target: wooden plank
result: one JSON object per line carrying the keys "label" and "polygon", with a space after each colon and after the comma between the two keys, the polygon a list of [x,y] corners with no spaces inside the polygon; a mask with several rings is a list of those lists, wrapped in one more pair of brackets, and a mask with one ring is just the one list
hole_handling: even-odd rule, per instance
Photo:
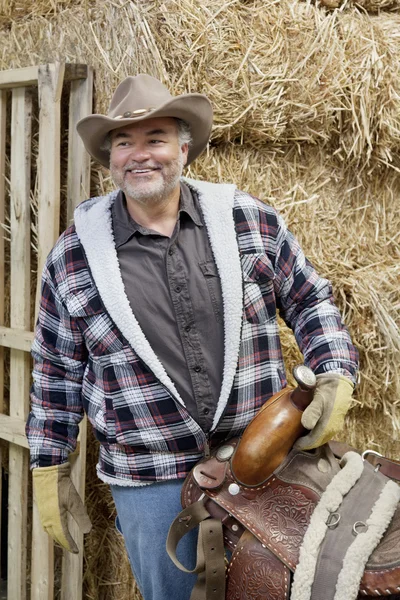
{"label": "wooden plank", "polygon": [[[5,164],[6,142],[6,91],[0,91],[0,223],[4,223],[5,217]],[[0,326],[4,325],[4,320],[5,312],[4,308],[5,292],[5,266],[4,243],[4,233],[0,233]],[[0,413],[4,413],[4,373],[5,369],[4,360],[4,349],[0,346]],[[2,469],[3,459],[2,450],[0,447],[0,505],[2,505]],[[1,512],[0,515],[0,539],[2,532]],[[1,552],[0,554],[0,564],[1,562]]]}
{"label": "wooden plank", "polygon": [[83,143],[76,130],[76,125],[79,120],[92,113],[93,89],[93,69],[88,66],[88,75],[86,80],[80,80],[71,83],[69,114],[68,164],[67,197],[67,221],[68,225],[72,222],[74,209],[80,202],[90,197],[90,157],[84,147]]}
{"label": "wooden plank", "polygon": [[[72,517],[68,514],[68,524],[69,530],[78,547],[79,554],[72,554],[66,551],[63,552],[62,573],[61,600],[82,600],[83,568],[84,536],[76,523]],[[80,424],[79,445],[79,452],[71,456],[71,478],[83,502],[85,501],[86,460],[87,436],[87,419],[86,416]]]}
{"label": "wooden plank", "polygon": [[24,87],[37,84],[38,68],[37,66],[32,66],[30,67],[21,68],[15,69],[5,70],[0,72],[0,88],[7,88]]}
{"label": "wooden plank", "polygon": [[4,327],[5,326],[0,326],[0,347],[5,347],[14,349],[18,350],[22,350],[26,352],[30,352],[34,337],[34,333],[29,331]]}
{"label": "wooden plank", "polygon": [[[67,219],[68,224],[72,221],[73,211],[77,204],[86,198],[90,197],[90,157],[84,148],[83,144],[76,131],[76,123],[82,118],[92,113],[93,75],[93,70],[89,66],[87,80],[72,83],[70,95],[69,128],[68,171],[67,200]],[[73,519],[69,515],[68,524],[71,534],[79,549],[79,554],[75,555],[65,552],[63,553],[61,600],[82,600],[83,564],[83,555],[84,549],[82,533]],[[85,497],[86,461],[87,422],[86,417],[80,424],[79,445],[79,453],[71,459],[71,478],[83,502]]]}
{"label": "wooden plank", "polygon": [[[11,171],[10,194],[11,232],[10,322],[11,328],[30,330],[30,180],[32,103],[30,93],[24,88],[17,88],[12,95],[11,150]],[[8,549],[8,597],[14,600],[26,600],[26,558],[27,524],[28,456],[26,449],[11,444],[9,452],[9,508]],[[20,350],[10,350],[10,416],[26,420],[29,408],[30,361],[27,353]]]}
{"label": "wooden plank", "polygon": [[[36,66],[29,67],[0,71],[0,89],[14,89],[18,87],[25,87],[37,85],[38,81],[40,67]],[[87,65],[81,64],[66,64],[65,75],[65,81],[72,81],[80,79],[85,79],[87,76]]]}
{"label": "wooden plank", "polygon": [[51,538],[44,530],[41,524],[37,506],[36,499],[33,497],[32,524],[32,543],[31,582],[31,600],[53,600],[54,596],[54,544]]}
{"label": "wooden plank", "polygon": [[[39,188],[38,197],[38,276],[36,292],[36,299],[35,320],[36,322],[39,305],[41,286],[41,275],[44,263],[59,234],[60,204],[60,104],[65,71],[65,64],[41,65],[38,74],[39,108],[39,148],[38,171]],[[31,600],[52,600],[54,593],[54,554],[53,543],[41,526],[35,498],[34,497],[31,575]]]}
{"label": "wooden plank", "polygon": [[59,235],[60,208],[60,104],[65,68],[64,64],[58,63],[54,65],[40,65],[38,77],[39,97],[39,144],[38,177],[38,262],[37,271],[39,275],[36,290],[36,311],[39,305],[41,284],[40,277],[46,259]]}
{"label": "wooden plank", "polygon": [[25,427],[26,421],[18,417],[12,417],[4,414],[0,414],[0,438],[24,448],[29,448],[28,442],[25,433]]}

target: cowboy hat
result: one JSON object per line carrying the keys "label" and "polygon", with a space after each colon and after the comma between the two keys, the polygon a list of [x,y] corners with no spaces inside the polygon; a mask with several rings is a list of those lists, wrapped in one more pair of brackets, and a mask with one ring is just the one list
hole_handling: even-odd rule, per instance
{"label": "cowboy hat", "polygon": [[192,141],[189,148],[187,164],[191,163],[205,148],[209,139],[212,123],[212,105],[205,95],[194,93],[173,97],[165,86],[158,80],[146,74],[140,74],[133,77],[128,77],[119,84],[113,96],[107,116],[96,114],[81,119],[77,125],[77,130],[88,152],[105,167],[109,168],[109,152],[102,147],[109,132],[115,129],[156,117],[172,117],[180,119],[187,123],[191,131]]}

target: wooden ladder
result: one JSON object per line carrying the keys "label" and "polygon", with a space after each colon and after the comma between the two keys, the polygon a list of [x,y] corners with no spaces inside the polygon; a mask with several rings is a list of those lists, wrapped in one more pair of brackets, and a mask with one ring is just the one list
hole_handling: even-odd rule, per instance
{"label": "wooden ladder", "polygon": [[[4,223],[6,202],[10,201],[10,273],[6,273],[4,235],[0,233],[0,438],[9,442],[8,553],[7,597],[11,600],[27,600],[27,564],[29,456],[25,425],[29,409],[29,392],[31,372],[30,349],[33,338],[31,327],[31,218],[30,214],[32,102],[33,94],[38,93],[39,109],[39,150],[37,167],[38,189],[38,259],[35,312],[34,319],[36,323],[42,271],[47,256],[60,233],[60,140],[61,98],[64,82],[70,81],[67,198],[67,222],[71,222],[74,208],[81,201],[90,196],[90,160],[76,132],[76,121],[92,113],[93,70],[88,65],[56,63],[0,72],[0,223]],[[33,499],[31,559],[31,600],[52,600],[54,596],[54,558],[53,543],[40,524],[36,505]],[[82,599],[83,537],[73,520],[70,520],[70,530],[79,548],[79,555],[64,554],[62,568],[62,600],[78,600]],[[80,495],[84,499],[86,458],[86,420],[80,426],[79,450],[72,461],[72,478]],[[11,172],[9,186],[10,193],[6,195],[5,176],[7,116],[7,99],[11,94]],[[4,348],[10,348],[10,415],[4,415]],[[6,274],[10,281],[10,327],[4,327],[5,309],[4,303]]]}

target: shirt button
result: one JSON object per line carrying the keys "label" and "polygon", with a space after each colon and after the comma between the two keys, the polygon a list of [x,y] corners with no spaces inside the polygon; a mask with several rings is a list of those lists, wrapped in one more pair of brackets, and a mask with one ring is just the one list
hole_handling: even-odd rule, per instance
{"label": "shirt button", "polygon": [[182,290],[181,286],[176,286],[175,289],[176,292],[178,293]]}
{"label": "shirt button", "polygon": [[173,255],[175,250],[173,249],[175,248],[170,248],[168,252],[168,253],[171,257]]}
{"label": "shirt button", "polygon": [[201,367],[199,366],[195,366],[194,369],[195,372],[199,372],[201,371]]}
{"label": "shirt button", "polygon": [[186,332],[190,332],[191,328],[191,325],[187,325],[185,328],[185,330]]}
{"label": "shirt button", "polygon": [[209,410],[208,408],[204,408],[203,413],[203,414],[208,415],[210,411]]}

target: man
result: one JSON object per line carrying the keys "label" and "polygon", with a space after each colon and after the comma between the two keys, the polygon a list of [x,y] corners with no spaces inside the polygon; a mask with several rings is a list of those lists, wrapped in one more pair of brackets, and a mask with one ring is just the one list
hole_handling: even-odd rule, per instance
{"label": "man", "polygon": [[[68,455],[75,447],[79,422],[85,409],[100,444],[98,477],[110,484],[132,568],[145,600],[189,599],[193,578],[176,570],[164,551],[168,527],[180,509],[179,492],[187,472],[217,443],[241,433],[265,401],[286,384],[276,316],[277,309],[294,331],[306,364],[318,375],[314,400],[303,416],[303,423],[310,432],[298,444],[304,450],[323,444],[341,428],[350,403],[358,357],[333,301],[329,282],[317,275],[277,211],[233,186],[181,179],[182,168],[194,160],[206,146],[211,131],[212,109],[206,97],[196,93],[173,98],[159,81],[144,74],[124,79],[114,94],[108,116],[92,115],[78,123],[78,131],[91,155],[110,170],[118,190],[106,196],[85,201],[75,210],[75,223],[64,232],[49,255],[43,274],[42,298],[33,352],[35,361],[32,408],[27,427],[36,497],[44,528],[69,551],[77,551],[65,524],[68,510],[86,532],[91,525],[69,477]],[[184,540],[181,554],[190,562],[195,556],[195,539]]]}

